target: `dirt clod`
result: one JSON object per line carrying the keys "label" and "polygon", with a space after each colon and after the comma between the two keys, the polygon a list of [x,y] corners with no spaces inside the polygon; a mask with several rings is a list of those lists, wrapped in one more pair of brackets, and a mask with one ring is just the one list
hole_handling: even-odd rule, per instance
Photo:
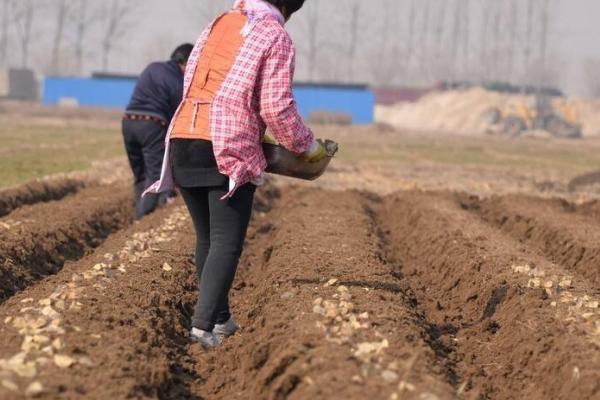
{"label": "dirt clod", "polygon": [[15,392],[19,390],[19,388],[15,382],[5,379],[4,378],[1,382],[3,388],[4,388],[12,392]]}
{"label": "dirt clod", "polygon": [[28,397],[34,397],[38,396],[44,392],[44,388],[42,384],[40,382],[36,381],[28,385],[27,390],[26,388],[25,395]]}
{"label": "dirt clod", "polygon": [[54,363],[60,368],[68,368],[75,364],[76,360],[71,357],[64,355],[60,355],[58,354],[54,356]]}

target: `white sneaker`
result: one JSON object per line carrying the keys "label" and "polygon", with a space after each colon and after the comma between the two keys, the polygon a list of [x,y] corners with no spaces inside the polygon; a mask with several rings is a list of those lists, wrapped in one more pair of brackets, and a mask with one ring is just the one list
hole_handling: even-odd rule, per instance
{"label": "white sneaker", "polygon": [[196,328],[192,328],[190,335],[191,339],[194,340],[203,346],[204,348],[209,349],[217,348],[221,344],[221,340],[215,333],[202,330]]}
{"label": "white sneaker", "polygon": [[236,321],[231,317],[226,323],[222,324],[216,324],[213,332],[217,337],[221,338],[233,336],[240,328]]}

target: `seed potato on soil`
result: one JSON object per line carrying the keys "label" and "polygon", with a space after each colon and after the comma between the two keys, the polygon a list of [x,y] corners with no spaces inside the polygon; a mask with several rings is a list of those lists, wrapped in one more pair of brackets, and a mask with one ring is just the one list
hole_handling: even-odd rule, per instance
{"label": "seed potato on soil", "polygon": [[[147,385],[153,385],[162,375],[161,364],[148,364],[145,359],[150,351],[165,356],[169,351],[168,345],[161,345],[165,340],[156,329],[165,328],[167,335],[177,323],[168,319],[166,326],[157,326],[161,296],[153,280],[173,284],[157,262],[164,257],[165,244],[173,241],[178,235],[174,234],[187,219],[181,207],[159,211],[141,223],[113,235],[92,254],[67,265],[55,275],[10,298],[0,308],[3,320],[9,320],[2,327],[0,334],[4,339],[0,345],[0,374],[18,386],[20,395],[34,378],[43,385],[42,398],[125,398],[131,393],[142,393]],[[32,338],[43,337],[39,344]],[[35,342],[33,346],[23,346],[30,341]],[[176,255],[167,257],[171,263]],[[20,398],[13,393],[8,398]],[[153,254],[156,258],[148,261]]]}
{"label": "seed potato on soil", "polygon": [[[455,193],[407,191],[384,197],[356,191],[333,191],[303,187],[276,188],[270,184],[258,191],[255,211],[232,294],[233,311],[243,330],[215,351],[206,352],[187,338],[197,287],[194,264],[194,236],[191,222],[181,202],[160,210],[137,224],[114,226],[104,241],[95,242],[73,260],[50,271],[53,275],[28,285],[0,305],[0,399],[40,398],[289,399],[568,399],[591,399],[600,397],[600,301],[592,277],[559,263],[535,241],[524,240],[486,220],[472,205],[486,202]],[[85,215],[72,201],[88,189],[62,201],[74,214],[60,214],[55,203],[31,207],[59,215]],[[23,220],[22,225],[11,228],[25,236],[35,227],[45,226]],[[107,200],[129,210],[130,198],[122,194]],[[47,254],[66,257],[65,247],[57,246]],[[62,225],[53,223],[44,232],[47,237],[62,237],[51,232]],[[548,208],[561,219],[569,210]],[[15,213],[43,215],[23,207]],[[567,229],[575,245],[584,241]],[[578,216],[589,208],[575,208]]]}
{"label": "seed potato on soil", "polygon": [[589,212],[593,209],[591,203],[578,206],[561,200],[545,200],[527,196],[515,196],[495,197],[481,200],[473,196],[463,202],[464,206],[478,215],[485,221],[530,247],[539,251],[551,261],[564,267],[572,272],[583,276],[593,284],[595,289],[600,289],[600,231],[598,221],[594,217],[590,218]]}
{"label": "seed potato on soil", "polygon": [[98,186],[83,189],[76,194],[62,200],[21,207],[10,215],[0,220],[0,302],[33,283],[60,270],[67,261],[79,259],[88,251],[96,247],[113,232],[131,223],[132,219],[130,185],[123,183]]}
{"label": "seed potato on soil", "polygon": [[[113,235],[90,256],[68,265],[55,276],[14,296],[0,307],[1,318],[19,318],[5,325],[0,333],[7,339],[0,349],[0,359],[6,360],[2,372],[22,390],[34,379],[42,383],[45,395],[87,398],[160,397],[166,398],[225,397],[263,398],[304,397],[327,398],[343,393],[353,398],[403,392],[412,399],[424,392],[440,398],[451,398],[452,388],[445,380],[444,372],[423,337],[427,335],[406,295],[388,279],[387,267],[378,257],[379,243],[355,193],[349,200],[344,193],[335,194],[338,201],[322,206],[333,194],[307,191],[284,196],[279,203],[288,205],[268,214],[257,212],[250,233],[247,251],[233,297],[235,311],[244,327],[243,334],[232,339],[220,350],[207,354],[185,338],[196,287],[192,264],[193,238],[190,222],[181,209],[163,211],[124,231]],[[50,342],[60,338],[62,345],[60,350],[42,343],[23,352],[20,345],[33,335],[47,335]],[[313,229],[298,234],[288,224],[302,224],[307,217],[321,222],[316,235]],[[329,316],[313,313],[313,304],[321,296],[329,311]],[[342,258],[330,257],[344,242]],[[347,204],[345,214],[337,215],[340,202]],[[333,276],[338,276],[339,284],[324,285]],[[369,271],[378,271],[384,281],[377,281]],[[217,373],[215,369],[227,368],[231,374]],[[164,271],[165,262],[172,266],[172,271]],[[359,229],[360,235],[354,235],[351,229]],[[341,223],[347,228],[337,233]],[[15,368],[26,373],[15,374]]]}
{"label": "seed potato on soil", "polygon": [[537,399],[591,399],[600,397],[599,314],[595,306],[593,282],[581,277],[570,277],[571,271],[552,263],[538,249],[519,242],[465,210],[464,198],[450,193],[431,193],[405,192],[386,198],[377,215],[388,243],[388,253],[401,265],[396,274],[415,289],[417,300],[423,307],[427,316],[436,323],[441,342],[446,344],[463,393],[467,396],[475,395],[479,398],[508,399],[518,398]]}
{"label": "seed potato on soil", "polygon": [[[327,399],[336,398],[352,399],[401,397],[415,399],[425,396],[441,399],[454,398],[454,390],[448,379],[446,366],[439,360],[429,344],[430,337],[419,309],[415,307],[409,289],[400,284],[390,273],[391,267],[381,256],[381,244],[362,202],[362,196],[353,192],[331,192],[312,189],[285,190],[270,218],[265,221],[257,220],[251,233],[233,298],[244,330],[242,334],[227,341],[223,349],[207,355],[196,349],[205,383],[200,389],[203,398]],[[234,371],[222,375],[221,370]]]}

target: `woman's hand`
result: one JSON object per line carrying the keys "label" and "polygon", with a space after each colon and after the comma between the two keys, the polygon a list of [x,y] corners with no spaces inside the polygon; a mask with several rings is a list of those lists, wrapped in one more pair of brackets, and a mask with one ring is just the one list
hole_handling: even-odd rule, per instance
{"label": "woman's hand", "polygon": [[302,158],[307,161],[313,163],[318,162],[324,159],[327,155],[327,150],[322,140],[318,139],[313,142],[309,150],[302,154]]}
{"label": "woman's hand", "polygon": [[269,144],[276,145],[278,144],[276,140],[270,135],[272,134],[266,133],[263,137],[263,143]]}

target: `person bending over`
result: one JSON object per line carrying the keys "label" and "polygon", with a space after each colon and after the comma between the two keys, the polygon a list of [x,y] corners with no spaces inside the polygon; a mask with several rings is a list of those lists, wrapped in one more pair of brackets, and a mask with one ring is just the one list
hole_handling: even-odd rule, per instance
{"label": "person bending over", "polygon": [[234,334],[240,328],[230,313],[229,294],[242,250],[251,214],[256,186],[262,183],[266,162],[261,143],[267,126],[279,144],[311,161],[318,161],[325,156],[326,151],[300,117],[292,91],[295,51],[291,38],[284,28],[285,22],[304,5],[304,0],[238,0],[230,11],[217,18],[201,35],[191,55],[186,72],[184,98],[171,124],[161,179],[148,192],[158,193],[178,187],[190,213],[196,230],[196,263],[199,282],[199,296],[192,322],[191,337],[208,349],[219,346],[223,338]]}
{"label": "person bending over", "polygon": [[183,44],[175,49],[169,62],[156,62],[149,65],[140,76],[123,118],[122,125],[122,130],[125,147],[134,177],[135,218],[139,219],[155,210],[157,206],[165,202],[168,194],[147,196],[142,200],[142,192],[159,178],[165,148],[164,144],[168,126],[183,97],[183,73],[193,46],[192,44]]}

